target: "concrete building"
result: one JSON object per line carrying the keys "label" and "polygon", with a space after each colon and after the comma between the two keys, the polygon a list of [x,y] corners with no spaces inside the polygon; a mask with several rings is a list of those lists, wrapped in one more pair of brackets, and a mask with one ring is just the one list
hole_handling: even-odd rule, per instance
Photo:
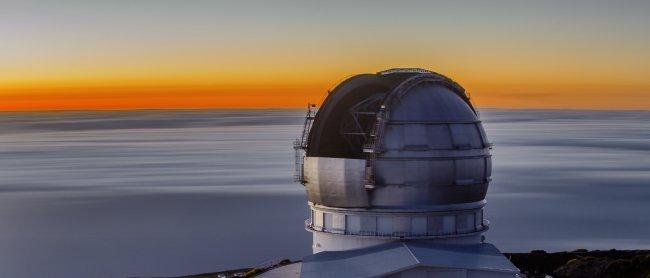
{"label": "concrete building", "polygon": [[423,69],[392,69],[373,74],[356,75],[342,82],[327,97],[316,113],[310,107],[302,136],[296,143],[297,179],[305,186],[311,213],[304,226],[313,234],[313,254],[304,258],[302,263],[274,270],[265,275],[288,275],[279,277],[515,277],[519,271],[493,246],[482,241],[482,234],[490,226],[484,215],[485,198],[491,174],[491,147],[476,111],[462,87],[445,76]]}

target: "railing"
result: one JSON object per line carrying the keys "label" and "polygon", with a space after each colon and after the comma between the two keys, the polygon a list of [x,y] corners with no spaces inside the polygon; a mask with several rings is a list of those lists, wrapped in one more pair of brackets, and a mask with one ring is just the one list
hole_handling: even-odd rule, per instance
{"label": "railing", "polygon": [[436,233],[428,231],[425,233],[399,232],[382,233],[375,231],[361,231],[352,233],[352,232],[341,229],[329,229],[325,227],[313,225],[310,219],[305,219],[305,229],[309,231],[355,236],[388,238],[403,239],[432,238],[446,238],[460,236],[465,236],[483,232],[489,229],[489,221],[484,219],[481,226],[479,228],[475,227],[466,231],[461,231],[455,230],[452,232],[444,232]]}
{"label": "railing", "polygon": [[308,104],[306,115],[301,136],[294,141],[293,146],[294,151],[295,155],[295,164],[294,181],[304,183],[304,158],[308,145],[309,134],[312,126],[315,115],[317,110],[315,104]]}
{"label": "railing", "polygon": [[382,131],[382,122],[385,118],[385,112],[386,110],[384,105],[381,105],[379,112],[377,113],[377,117],[374,125],[371,130],[370,135],[369,142],[364,145],[363,149],[363,153],[366,160],[365,175],[365,182],[364,187],[369,190],[374,189],[375,185],[375,161],[377,157],[378,147],[378,137]]}

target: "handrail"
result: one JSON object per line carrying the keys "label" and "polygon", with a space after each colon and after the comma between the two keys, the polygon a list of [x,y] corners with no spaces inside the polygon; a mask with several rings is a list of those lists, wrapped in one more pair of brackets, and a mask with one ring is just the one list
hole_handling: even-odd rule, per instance
{"label": "handrail", "polygon": [[309,135],[315,116],[316,112],[316,108],[315,104],[308,104],[304,123],[303,124],[303,129],[300,138],[298,138],[294,141],[293,146],[294,151],[295,155],[295,166],[294,181],[299,182],[303,184],[305,183],[304,176],[304,157],[306,150],[308,146]]}
{"label": "handrail", "polygon": [[336,229],[335,231],[327,229],[324,227],[315,227],[309,219],[305,219],[305,229],[311,232],[318,232],[361,237],[374,237],[398,239],[411,239],[434,238],[445,238],[461,236],[466,236],[484,232],[489,229],[489,221],[484,219],[479,229],[475,228],[467,232],[459,232],[455,229],[453,233],[442,233],[438,234],[427,232],[423,234],[419,233],[403,232],[382,233],[369,231],[360,231],[357,233],[350,233],[349,231],[345,231],[341,229]]}

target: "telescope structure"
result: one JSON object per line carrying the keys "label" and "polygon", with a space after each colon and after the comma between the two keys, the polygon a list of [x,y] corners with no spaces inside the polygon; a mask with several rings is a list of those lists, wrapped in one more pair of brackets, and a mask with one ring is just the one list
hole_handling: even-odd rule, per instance
{"label": "telescope structure", "polygon": [[493,245],[483,242],[483,233],[490,227],[482,212],[492,170],[491,147],[476,110],[464,89],[450,78],[428,70],[410,68],[385,70],[374,74],[360,74],[347,79],[333,89],[316,112],[314,106],[309,106],[302,135],[294,144],[296,151],[296,178],[306,189],[311,216],[305,222],[305,228],[313,234],[312,255],[304,258],[296,277],[513,277],[519,272]]}

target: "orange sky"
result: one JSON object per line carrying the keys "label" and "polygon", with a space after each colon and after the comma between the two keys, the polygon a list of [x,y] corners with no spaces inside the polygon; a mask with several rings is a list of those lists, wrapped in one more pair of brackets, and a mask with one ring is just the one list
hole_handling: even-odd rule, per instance
{"label": "orange sky", "polygon": [[[0,89],[0,110],[53,110],[173,108],[179,109],[192,108],[218,108],[223,107],[234,108],[303,107],[308,103],[320,103],[324,98],[328,89],[347,75],[343,74],[337,76],[328,76],[329,80],[314,80],[310,82],[279,84],[255,83],[200,85],[133,85],[127,86],[105,85],[29,86],[17,86]],[[460,80],[468,90],[474,103],[481,107],[512,108],[569,108],[602,109],[650,109],[650,95],[645,86],[620,86],[613,84],[536,83],[487,83],[473,82],[472,78],[464,82]]]}
{"label": "orange sky", "polygon": [[24,3],[7,5],[0,14],[0,110],[140,109],[144,108],[303,107],[309,102],[320,103],[329,89],[351,74],[373,72],[394,67],[422,67],[448,75],[467,88],[478,107],[530,108],[650,109],[650,36],[648,32],[650,5],[643,1],[632,1],[619,5],[599,1],[553,2],[522,5],[515,1],[498,1],[489,4],[444,2],[433,5],[420,1],[401,3],[377,1],[352,4],[280,1],[272,7],[261,9],[253,3],[187,3],[162,1],[127,3],[106,3],[99,0],[56,5]]}

